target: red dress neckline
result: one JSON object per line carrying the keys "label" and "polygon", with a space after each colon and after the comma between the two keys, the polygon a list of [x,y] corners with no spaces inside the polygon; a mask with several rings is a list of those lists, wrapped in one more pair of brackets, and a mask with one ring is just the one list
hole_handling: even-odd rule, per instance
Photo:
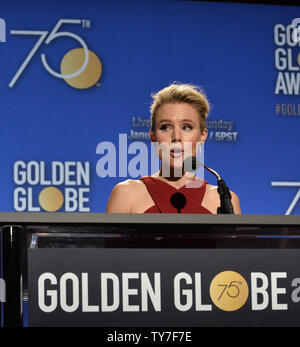
{"label": "red dress neckline", "polygon": [[[179,188],[176,188],[166,182],[154,177],[146,176],[141,178],[145,185],[155,204],[143,213],[178,213],[178,209],[172,205],[171,201],[171,197],[173,193],[179,192],[185,196],[186,200],[186,205],[179,211],[182,213],[186,213],[211,214],[213,213],[201,205],[203,200],[206,189],[207,182],[204,180],[197,180],[197,188],[190,183]],[[188,187],[192,185],[194,187]]]}

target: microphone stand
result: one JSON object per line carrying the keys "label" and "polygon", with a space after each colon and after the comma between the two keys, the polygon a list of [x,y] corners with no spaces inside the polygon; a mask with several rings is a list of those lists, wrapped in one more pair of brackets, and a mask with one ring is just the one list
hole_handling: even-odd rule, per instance
{"label": "microphone stand", "polygon": [[192,171],[196,170],[199,165],[200,165],[209,171],[217,177],[218,188],[217,189],[218,192],[220,197],[220,207],[218,207],[217,212],[219,214],[234,214],[233,206],[232,205],[231,200],[231,196],[230,191],[225,182],[216,171],[199,162],[196,157],[192,157]]}
{"label": "microphone stand", "polygon": [[217,212],[219,214],[234,214],[233,206],[232,205],[231,200],[231,196],[230,191],[225,182],[216,171],[200,163],[200,165],[212,173],[217,177],[218,188],[217,189],[218,192],[220,197],[220,207],[218,207]]}

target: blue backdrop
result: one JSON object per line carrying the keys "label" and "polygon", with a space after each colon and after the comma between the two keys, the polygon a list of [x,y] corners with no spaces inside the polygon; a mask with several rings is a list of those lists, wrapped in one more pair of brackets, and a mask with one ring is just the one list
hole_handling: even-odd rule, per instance
{"label": "blue backdrop", "polygon": [[[79,211],[104,212],[109,195],[114,185],[130,176],[120,177],[117,159],[117,177],[99,177],[96,167],[107,152],[97,153],[97,146],[104,142],[113,142],[118,160],[120,134],[128,134],[127,147],[136,140],[146,143],[150,151],[150,140],[142,137],[148,132],[149,107],[151,102],[151,94],[175,81],[200,85],[205,91],[212,106],[208,121],[209,136],[205,146],[205,163],[219,172],[232,190],[239,195],[243,214],[300,214],[300,205],[297,194],[300,190],[299,168],[300,144],[299,136],[300,102],[299,42],[292,41],[292,20],[298,16],[294,6],[177,1],[139,0],[32,1],[3,0],[0,4],[2,42],[0,42],[0,84],[1,116],[0,137],[1,159],[0,184],[0,211]],[[82,40],[95,55],[95,60],[88,63],[86,75],[72,86],[46,69],[40,57],[43,53],[51,70],[66,75],[60,66],[67,52],[74,52],[67,64],[74,72],[82,65],[73,49],[80,48],[83,53]],[[216,185],[216,179],[207,172],[205,179]],[[23,70],[13,85],[9,86],[19,69]],[[96,73],[102,76],[96,82],[92,80]],[[47,190],[47,186],[55,186],[54,191]],[[136,155],[128,154],[128,162]],[[86,88],[86,81],[94,84]],[[60,197],[61,203],[52,201]],[[71,23],[66,20],[78,20]]]}

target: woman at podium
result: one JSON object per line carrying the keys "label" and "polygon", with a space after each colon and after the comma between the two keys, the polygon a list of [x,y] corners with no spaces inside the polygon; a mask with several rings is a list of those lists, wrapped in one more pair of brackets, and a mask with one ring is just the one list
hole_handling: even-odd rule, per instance
{"label": "woman at podium", "polygon": [[[151,176],[147,176],[137,180],[129,179],[119,183],[113,189],[107,204],[106,213],[189,213],[216,214],[220,203],[220,197],[216,186],[211,185],[185,170],[184,160],[188,157],[196,157],[199,145],[204,143],[207,137],[206,119],[210,110],[209,102],[200,88],[187,84],[172,84],[153,95],[153,102],[151,106],[151,127],[150,132],[151,141],[155,143],[160,161],[160,170]],[[236,215],[241,213],[238,195],[230,191],[233,210]]]}

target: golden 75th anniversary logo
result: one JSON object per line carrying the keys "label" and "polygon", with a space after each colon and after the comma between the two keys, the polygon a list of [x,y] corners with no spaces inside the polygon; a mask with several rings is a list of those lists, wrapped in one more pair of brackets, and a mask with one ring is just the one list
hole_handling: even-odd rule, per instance
{"label": "golden 75th anniversary logo", "polygon": [[42,64],[49,74],[57,78],[62,79],[69,85],[78,89],[86,89],[91,87],[99,82],[102,72],[102,65],[100,60],[95,53],[88,49],[87,45],[83,39],[80,36],[69,31],[60,31],[62,25],[67,24],[80,25],[84,28],[90,28],[90,20],[72,19],[59,19],[51,32],[47,31],[17,30],[10,30],[11,35],[37,36],[38,39],[30,51],[9,83],[9,87],[12,89],[34,56],[42,45],[47,45],[53,42],[53,41],[65,38],[70,38],[76,41],[81,46],[71,50],[65,54],[61,61],[60,68],[60,73],[51,68],[47,61],[46,55],[43,53],[40,54]]}

